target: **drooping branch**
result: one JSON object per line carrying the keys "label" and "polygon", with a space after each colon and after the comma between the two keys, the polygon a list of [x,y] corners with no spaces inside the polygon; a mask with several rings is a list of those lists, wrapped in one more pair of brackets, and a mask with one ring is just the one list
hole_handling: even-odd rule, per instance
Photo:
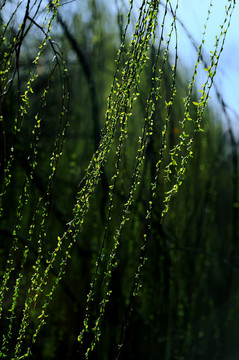
{"label": "drooping branch", "polygon": [[92,111],[93,127],[94,135],[95,151],[97,150],[100,140],[100,130],[99,111],[98,98],[95,81],[90,65],[84,53],[80,47],[76,39],[70,31],[66,23],[58,12],[57,16],[57,20],[63,29],[65,34],[73,49],[77,56],[78,60],[81,65],[88,82],[90,94],[90,97],[92,105]]}

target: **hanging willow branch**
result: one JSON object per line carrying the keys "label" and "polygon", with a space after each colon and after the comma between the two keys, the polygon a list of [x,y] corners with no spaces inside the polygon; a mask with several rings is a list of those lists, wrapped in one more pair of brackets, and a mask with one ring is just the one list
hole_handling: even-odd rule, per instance
{"label": "hanging willow branch", "polygon": [[[135,12],[134,1],[130,0],[126,23],[120,30],[122,42],[117,53],[116,66],[108,99],[104,126],[99,137],[98,99],[94,80],[89,66],[59,12],[60,1],[51,1],[46,8],[42,1],[20,1],[2,28],[1,35],[0,88],[1,96],[0,119],[2,131],[2,142],[0,216],[5,217],[5,203],[14,178],[13,173],[17,163],[16,151],[19,139],[24,136],[24,127],[28,121],[31,128],[26,160],[28,165],[17,201],[15,222],[10,239],[11,243],[1,282],[0,295],[0,319],[7,323],[3,334],[0,357],[20,359],[29,357],[42,327],[48,325],[48,308],[65,273],[67,264],[71,261],[71,254],[81,235],[98,185],[110,156],[115,160],[108,188],[106,219],[103,233],[97,255],[86,301],[84,318],[78,338],[79,345],[83,350],[85,359],[89,358],[90,354],[101,340],[101,329],[108,304],[112,296],[112,275],[118,264],[119,250],[124,232],[132,217],[137,195],[142,179],[148,145],[152,139],[157,120],[156,108],[160,106],[164,115],[162,121],[161,144],[158,151],[144,220],[145,224],[143,236],[139,241],[139,252],[129,296],[129,302],[119,345],[118,358],[121,354],[136,299],[140,292],[142,271],[147,261],[147,248],[150,236],[153,213],[160,195],[162,199],[161,210],[158,221],[162,222],[170,207],[171,201],[183,183],[188,162],[193,155],[193,146],[196,136],[202,129],[202,121],[221,55],[235,5],[231,0],[225,1],[225,18],[216,39],[206,71],[207,79],[200,89],[201,97],[194,102],[198,67],[203,58],[202,54],[207,28],[212,9],[212,2],[210,2],[201,42],[197,49],[197,58],[185,98],[181,99],[185,113],[179,121],[180,131],[177,142],[170,149],[168,142],[173,109],[177,95],[178,48],[177,13],[180,2],[165,1],[162,22],[158,23],[160,8],[160,0],[142,1],[139,9]],[[95,150],[83,177],[79,183],[70,221],[65,226],[64,232],[57,235],[54,247],[50,252],[45,250],[48,237],[48,224],[53,198],[55,180],[63,150],[68,124],[69,93],[68,72],[63,52],[52,38],[52,29],[57,18],[75,50],[82,65],[90,86],[95,130]],[[56,117],[58,122],[54,144],[49,154],[45,190],[39,197],[27,228],[27,238],[22,246],[18,243],[25,226],[24,222],[32,192],[36,171],[40,165],[40,144],[46,113],[51,106],[47,97],[58,75],[61,83],[60,93],[61,99]],[[129,186],[124,196],[122,207],[117,212],[117,189],[123,167],[123,156],[126,151],[129,124],[140,94],[140,83],[144,72],[149,63],[149,56],[152,46],[155,50],[151,75],[151,85],[148,89],[143,121]],[[53,60],[38,103],[38,111],[33,114],[32,105],[39,64],[48,47],[50,49]],[[41,39],[34,57],[27,81],[20,70],[20,63],[24,46],[32,30],[39,32]],[[17,88],[15,118],[11,125],[12,142],[9,146],[6,134],[4,107],[13,86]],[[171,68],[171,82],[168,98],[164,98],[162,80],[171,52],[173,57]],[[14,20],[24,8],[24,15],[18,29],[14,29]],[[166,21],[172,14],[170,28],[166,30]],[[131,32],[130,28],[135,15],[137,19]],[[31,269],[26,269],[31,257]],[[175,38],[174,52],[170,49]],[[3,1],[1,11],[7,5]],[[101,287],[100,296],[96,290]],[[52,268],[55,276],[51,276]],[[21,290],[26,285],[25,292]]]}

